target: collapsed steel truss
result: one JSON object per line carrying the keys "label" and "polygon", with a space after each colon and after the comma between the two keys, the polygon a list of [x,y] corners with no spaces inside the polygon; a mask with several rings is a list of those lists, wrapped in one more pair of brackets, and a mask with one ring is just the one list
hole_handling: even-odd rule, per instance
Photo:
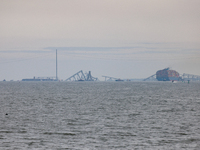
{"label": "collapsed steel truss", "polygon": [[183,73],[183,76],[182,74],[181,79],[185,81],[185,80],[196,81],[200,81],[200,76],[196,75],[189,74]]}
{"label": "collapsed steel truss", "polygon": [[81,69],[80,71],[76,73],[67,79],[65,80],[68,81],[98,81],[98,78],[96,78],[91,75],[91,71],[88,72],[90,73],[85,73],[85,75]]}
{"label": "collapsed steel truss", "polygon": [[105,81],[108,81],[117,80],[117,78],[107,76],[103,76],[101,77],[105,77]]}
{"label": "collapsed steel truss", "polygon": [[152,75],[149,77],[144,79],[143,81],[149,80],[152,81],[157,81],[156,76],[156,74],[153,75]]}
{"label": "collapsed steel truss", "polygon": [[105,81],[111,81],[116,80],[114,81],[118,80],[123,81],[119,78],[118,78],[107,76],[103,76],[101,77],[105,77]]}

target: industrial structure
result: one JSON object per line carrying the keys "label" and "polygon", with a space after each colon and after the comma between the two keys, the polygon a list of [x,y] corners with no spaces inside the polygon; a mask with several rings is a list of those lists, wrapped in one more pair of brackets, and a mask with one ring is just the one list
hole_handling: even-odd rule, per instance
{"label": "industrial structure", "polygon": [[57,70],[58,72],[57,61],[57,48],[56,50],[56,79],[58,82],[58,77]]}
{"label": "industrial structure", "polygon": [[91,71],[90,71],[87,73],[86,71],[85,75],[81,69],[80,71],[76,73],[64,81],[98,81],[98,78],[96,78],[91,75]]}
{"label": "industrial structure", "polygon": [[[174,70],[170,70],[170,68],[164,68],[166,69],[159,70],[154,74],[144,79],[137,79],[136,81],[173,81],[200,81],[200,77],[199,75],[187,74],[186,73],[180,74],[176,71]],[[76,73],[70,77],[65,80],[66,81],[99,81],[99,79],[91,75],[91,71],[90,71],[87,73],[86,71],[85,75],[81,69],[80,71]],[[57,54],[57,48],[56,50],[56,76],[54,77],[36,77],[24,79],[21,80],[23,81],[59,81],[58,78],[58,71]],[[132,81],[136,79],[125,79],[123,80],[119,78],[107,76],[103,76],[101,77],[105,77],[105,81]],[[5,79],[2,81],[6,81]]]}
{"label": "industrial structure", "polygon": [[[72,76],[65,80],[68,81],[98,81],[98,78],[96,78],[91,75],[91,71],[90,70],[87,74],[87,72],[84,74],[82,70],[78,72]],[[57,48],[56,50],[56,77],[35,77],[26,79],[22,79],[22,81],[58,81],[58,70],[57,55]]]}
{"label": "industrial structure", "polygon": [[58,81],[58,77],[57,70],[58,70],[57,67],[58,69],[57,64],[57,48],[56,50],[56,77],[35,77],[26,79],[22,79],[22,81]]}

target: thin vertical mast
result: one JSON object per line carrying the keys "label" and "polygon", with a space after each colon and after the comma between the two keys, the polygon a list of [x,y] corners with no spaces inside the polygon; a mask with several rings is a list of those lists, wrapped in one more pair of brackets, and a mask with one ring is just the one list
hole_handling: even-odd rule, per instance
{"label": "thin vertical mast", "polygon": [[57,48],[56,51],[56,80],[58,80],[57,73]]}

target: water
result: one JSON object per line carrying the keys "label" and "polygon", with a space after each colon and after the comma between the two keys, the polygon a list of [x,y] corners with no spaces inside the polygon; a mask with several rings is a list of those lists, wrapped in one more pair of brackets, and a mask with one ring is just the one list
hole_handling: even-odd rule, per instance
{"label": "water", "polygon": [[145,149],[149,150],[170,149],[200,149],[200,83],[188,83],[154,82],[77,82],[72,83],[68,82],[0,82],[0,149],[6,150],[15,149],[25,150],[28,149],[36,149],[40,150],[47,149],[103,149]]}

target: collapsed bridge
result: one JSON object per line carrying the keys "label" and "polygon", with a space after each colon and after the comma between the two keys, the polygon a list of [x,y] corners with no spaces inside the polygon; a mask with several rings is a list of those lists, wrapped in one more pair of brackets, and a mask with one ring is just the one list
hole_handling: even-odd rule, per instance
{"label": "collapsed bridge", "polygon": [[96,78],[91,75],[91,71],[90,71],[87,73],[86,71],[85,75],[81,69],[80,71],[76,73],[64,81],[98,81],[98,78]]}
{"label": "collapsed bridge", "polygon": [[200,81],[200,76],[191,74],[185,74],[187,73],[179,74],[177,71],[173,70],[168,69],[170,68],[166,68],[162,70],[159,70],[156,72],[157,73],[150,76],[149,77],[144,79],[143,81],[189,81],[187,80],[194,81]]}
{"label": "collapsed bridge", "polygon": [[181,77],[183,81],[189,80],[192,81],[200,81],[200,76],[196,75],[189,74],[183,73]]}

